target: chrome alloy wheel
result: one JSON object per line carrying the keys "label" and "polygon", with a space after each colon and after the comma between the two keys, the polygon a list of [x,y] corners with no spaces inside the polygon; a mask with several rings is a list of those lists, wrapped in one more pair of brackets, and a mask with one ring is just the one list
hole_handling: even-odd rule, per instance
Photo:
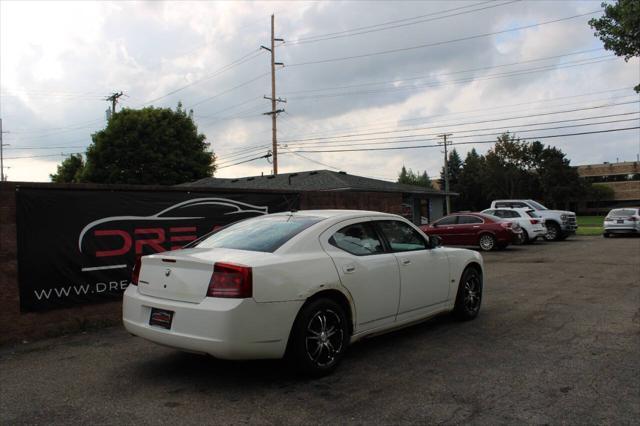
{"label": "chrome alloy wheel", "polygon": [[479,310],[480,306],[481,298],[481,286],[479,277],[475,274],[470,274],[467,280],[464,284],[464,306],[467,311],[471,314],[475,313]]}
{"label": "chrome alloy wheel", "polygon": [[331,365],[335,360],[337,355],[341,352],[344,338],[342,322],[340,317],[337,313],[330,309],[324,309],[316,312],[311,318],[308,323],[306,331],[306,349],[307,355],[311,361],[320,367],[325,367]]}
{"label": "chrome alloy wheel", "polygon": [[488,251],[492,250],[495,244],[495,240],[494,237],[488,234],[487,234],[480,236],[479,244],[482,250],[487,251]]}

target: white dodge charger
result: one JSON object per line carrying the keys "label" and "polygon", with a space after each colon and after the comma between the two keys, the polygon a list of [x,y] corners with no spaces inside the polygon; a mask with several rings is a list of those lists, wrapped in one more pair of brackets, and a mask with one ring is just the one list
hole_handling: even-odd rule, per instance
{"label": "white dodge charger", "polygon": [[442,312],[451,311],[460,319],[473,319],[479,313],[483,286],[483,259],[478,253],[470,250],[439,247],[438,238],[430,239],[411,223],[399,216],[377,212],[338,210],[313,210],[265,215],[237,222],[200,239],[184,249],[142,257],[134,269],[132,283],[124,294],[123,319],[126,329],[133,334],[157,343],[186,351],[209,354],[223,359],[259,359],[288,357],[304,372],[319,375],[332,371],[341,359],[348,344],[367,336],[384,332],[426,319]]}

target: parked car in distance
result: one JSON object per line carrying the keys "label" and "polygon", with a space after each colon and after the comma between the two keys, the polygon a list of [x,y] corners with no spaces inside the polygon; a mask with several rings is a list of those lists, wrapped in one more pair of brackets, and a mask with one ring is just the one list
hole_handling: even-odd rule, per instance
{"label": "parked car in distance", "polygon": [[603,236],[606,238],[613,234],[623,234],[627,233],[636,234],[640,234],[640,207],[628,207],[624,208],[614,209],[610,211],[604,219]]}
{"label": "parked car in distance", "polygon": [[125,291],[123,302],[123,323],[128,332],[154,342],[186,351],[207,354],[226,359],[262,359],[287,357],[304,372],[314,375],[326,374],[333,370],[342,358],[348,344],[367,336],[388,331],[450,311],[462,320],[470,320],[478,315],[482,298],[483,280],[483,259],[475,251],[440,247],[437,238],[425,236],[415,225],[399,216],[376,212],[337,210],[317,210],[271,214],[248,219],[230,225],[193,244],[190,248],[143,256],[135,266],[131,284]]}
{"label": "parked car in distance", "polygon": [[424,225],[420,227],[428,236],[436,235],[441,237],[443,245],[479,246],[481,250],[487,251],[506,248],[509,244],[518,242],[522,234],[520,226],[516,223],[507,221],[498,217],[480,213],[454,213],[438,220],[429,225]]}
{"label": "parked car in distance", "polygon": [[527,208],[503,208],[499,209],[489,209],[482,211],[482,213],[495,216],[508,221],[518,223],[522,229],[522,238],[524,243],[532,243],[539,238],[543,238],[547,232],[543,219],[537,215],[535,211]]}
{"label": "parked car in distance", "polygon": [[570,235],[575,234],[578,227],[575,213],[570,211],[551,210],[536,201],[529,199],[511,199],[509,200],[494,200],[491,204],[490,209],[503,208],[528,208],[534,210],[538,215],[544,219],[544,223],[547,230],[545,237],[546,240],[551,241],[564,240]]}

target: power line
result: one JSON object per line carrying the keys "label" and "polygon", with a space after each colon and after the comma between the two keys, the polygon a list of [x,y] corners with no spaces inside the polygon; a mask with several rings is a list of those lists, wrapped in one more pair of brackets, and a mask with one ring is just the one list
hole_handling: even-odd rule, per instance
{"label": "power line", "polygon": [[[519,133],[517,134],[532,132],[554,130],[590,126],[609,124],[633,121],[637,122],[639,118],[612,120],[599,122],[578,124],[531,129],[519,130],[509,127],[495,128],[501,130],[498,132],[457,136],[456,139],[460,139],[489,136],[498,136],[504,133]],[[329,145],[329,148],[359,146],[386,145],[391,145],[401,143],[411,143],[432,141],[439,140],[436,138],[429,138],[429,136],[441,136],[438,134],[427,134],[425,135],[412,135],[412,137],[419,139],[385,141],[379,142],[351,143],[346,143],[335,145]],[[320,147],[326,147],[331,142],[327,142],[310,146],[311,148]],[[289,148],[300,148],[305,149],[309,146],[289,146]],[[473,129],[459,132],[481,131],[481,129]],[[385,139],[383,138],[372,138],[375,139]],[[524,126],[515,126],[519,128]],[[540,124],[532,124],[535,125],[542,125]]]}
{"label": "power line", "polygon": [[611,54],[598,57],[566,62],[561,64],[546,65],[541,67],[521,70],[514,70],[501,73],[491,74],[481,77],[466,77],[461,79],[443,82],[437,81],[417,84],[409,86],[375,89],[360,91],[352,91],[326,94],[299,96],[291,96],[290,99],[316,99],[369,94],[391,93],[405,91],[411,91],[418,88],[439,87],[464,83],[493,80],[497,78],[520,76],[546,71],[555,71],[561,69],[571,68],[599,63],[617,59],[615,55]]}
{"label": "power line", "polygon": [[[533,100],[525,102],[510,104],[504,104],[492,107],[485,107],[480,109],[466,110],[425,116],[421,116],[399,120],[386,121],[386,123],[401,123],[419,121],[425,121],[437,117],[457,116],[461,114],[465,114],[477,112],[482,112],[519,106],[541,103],[554,102],[560,100],[590,96],[606,93],[611,93],[633,89],[633,86],[628,87],[567,96],[537,100]],[[360,126],[313,132],[304,131],[308,135],[323,135],[352,130],[364,130],[387,129],[390,127],[377,125],[378,126]],[[598,99],[587,101],[582,101],[576,103],[594,102],[606,100],[610,100],[610,98]],[[556,105],[556,107],[575,105],[576,102],[566,103],[567,104]],[[637,97],[636,95],[621,96],[617,100],[631,97]],[[301,128],[296,122],[291,121],[296,127]]]}
{"label": "power line", "polygon": [[[604,48],[597,48],[593,49],[588,49],[569,53],[538,58],[502,64],[489,66],[480,67],[432,75],[425,75],[400,79],[365,83],[341,86],[326,87],[325,88],[298,90],[285,92],[284,94],[288,95],[302,93],[320,92],[370,86],[401,83],[407,81],[418,80],[426,78],[431,78],[447,76],[469,72],[480,71],[524,64],[533,62],[537,62],[565,57],[585,54],[604,50]],[[595,58],[587,58],[583,60],[592,59],[597,59]],[[605,57],[612,56],[616,56],[614,55],[608,55]]]}
{"label": "power line", "polygon": [[142,103],[141,105],[147,105],[172,95],[195,85],[212,79],[234,68],[259,56],[260,54],[259,50],[253,50],[228,64],[220,68],[211,74],[175,89],[165,94],[155,98]]}
{"label": "power line", "polygon": [[[336,39],[377,32],[400,28],[433,21],[480,11],[503,6],[515,3],[520,0],[514,0],[499,4],[495,4],[492,0],[478,4],[464,6],[419,16],[389,22],[382,24],[378,24],[360,28],[342,31],[341,32],[302,38],[295,40],[286,42],[286,45],[296,45]],[[434,17],[427,19],[421,19],[419,18],[429,17],[457,10],[473,7],[488,3],[492,3],[491,5],[476,9],[464,11],[443,16]],[[388,24],[398,23],[397,25],[390,25]],[[400,24],[399,22],[405,22]]]}
{"label": "power line", "polygon": [[[347,149],[345,150],[298,150],[297,153],[325,153],[332,152],[334,153],[341,152],[379,151],[398,150],[414,149],[434,147],[439,147],[440,145],[437,144],[433,145],[409,146],[374,148]],[[575,136],[593,134],[597,134],[640,129],[640,125],[639,126],[631,127],[584,132],[553,135],[527,137],[519,138],[521,140],[533,140]],[[474,144],[495,143],[497,140],[489,140],[485,141],[459,142],[452,142],[451,145],[463,145]]]}
{"label": "power line", "polygon": [[293,67],[311,65],[324,63],[328,63],[367,57],[377,56],[426,48],[475,39],[517,31],[555,23],[595,14],[602,13],[602,9],[558,19],[517,27],[493,32],[480,34],[448,40],[429,43],[408,47],[373,52],[365,54],[342,57],[331,58],[320,60],[289,64],[288,67]]}
{"label": "power line", "polygon": [[260,79],[261,78],[270,74],[268,71],[255,77],[249,80],[243,82],[231,88],[221,92],[213,96],[208,97],[201,100],[193,104],[191,104],[190,108],[200,105],[206,102],[210,101],[237,89],[248,85]]}
{"label": "power line", "polygon": [[235,166],[241,164],[243,164],[261,159],[266,159],[271,157],[272,156],[269,152],[268,154],[243,161],[238,162],[233,164],[217,167],[217,170],[221,169]]}
{"label": "power line", "polygon": [[[526,118],[551,115],[563,113],[583,111],[622,105],[636,104],[640,101],[631,101],[608,104],[588,107],[565,110],[534,114],[523,115],[491,120],[486,120],[463,123],[458,123],[457,125],[479,124],[488,122],[512,120],[513,119]],[[321,137],[283,140],[282,143],[297,142],[345,138],[357,136],[362,136],[382,134],[399,133],[421,130],[429,130],[434,127],[419,127],[417,128],[383,131],[359,133],[354,133],[328,137]]]}

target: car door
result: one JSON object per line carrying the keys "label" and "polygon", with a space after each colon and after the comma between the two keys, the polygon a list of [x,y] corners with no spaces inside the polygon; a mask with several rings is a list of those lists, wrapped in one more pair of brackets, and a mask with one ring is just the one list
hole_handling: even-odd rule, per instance
{"label": "car door", "polygon": [[458,225],[460,237],[460,245],[476,245],[478,240],[481,229],[481,225],[483,224],[483,220],[478,217],[470,215],[461,215],[458,219]]}
{"label": "car door", "polygon": [[450,278],[449,260],[445,250],[438,248],[429,248],[428,243],[420,232],[407,223],[399,220],[376,220],[374,222],[384,238],[387,245],[398,261],[400,272],[400,298],[397,321],[403,321],[410,318],[424,316],[436,309],[449,298]]}
{"label": "car door", "polygon": [[360,332],[369,330],[389,324],[395,321],[397,313],[400,294],[400,276],[398,262],[393,254],[385,250],[383,242],[370,220],[359,219],[340,223],[333,226],[323,233],[321,237],[321,244],[333,261],[342,284],[350,293],[355,306],[355,331]]}
{"label": "car door", "polygon": [[455,231],[455,227],[457,220],[457,216],[447,216],[437,221],[430,227],[429,232],[430,235],[436,235],[440,236],[444,245],[455,244],[456,238]]}

